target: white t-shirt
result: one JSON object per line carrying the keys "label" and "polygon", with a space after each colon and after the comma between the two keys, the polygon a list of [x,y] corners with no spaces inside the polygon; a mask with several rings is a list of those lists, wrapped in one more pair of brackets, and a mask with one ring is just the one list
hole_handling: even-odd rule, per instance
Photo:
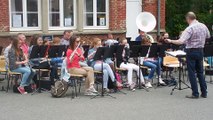
{"label": "white t-shirt", "polygon": [[114,43],[118,43],[118,41],[113,39],[109,39],[105,41],[106,46],[110,46],[116,44]]}
{"label": "white t-shirt", "polygon": [[65,40],[63,37],[61,40],[61,43],[59,44],[69,46],[70,44],[69,40]]}

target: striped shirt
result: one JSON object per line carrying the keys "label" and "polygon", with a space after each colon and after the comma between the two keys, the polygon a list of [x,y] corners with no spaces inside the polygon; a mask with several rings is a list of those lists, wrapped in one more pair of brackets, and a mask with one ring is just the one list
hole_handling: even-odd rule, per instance
{"label": "striped shirt", "polygon": [[204,48],[206,38],[209,38],[210,37],[210,33],[208,29],[204,24],[199,22],[196,20],[194,20],[184,31],[181,36],[180,39],[185,45],[186,43],[186,48]]}

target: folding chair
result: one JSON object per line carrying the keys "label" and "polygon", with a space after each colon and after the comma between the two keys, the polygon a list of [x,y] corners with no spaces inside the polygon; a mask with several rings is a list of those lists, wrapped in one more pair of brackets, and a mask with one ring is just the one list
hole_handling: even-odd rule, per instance
{"label": "folding chair", "polygon": [[95,78],[95,82],[97,90],[98,90],[98,85],[102,84],[103,73],[100,71],[94,71]]}
{"label": "folding chair", "polygon": [[167,71],[166,69],[166,79],[168,79],[168,68],[179,68],[180,67],[178,58],[170,56],[165,56],[163,59],[163,66],[166,67]]}
{"label": "folding chair", "polygon": [[61,76],[60,78],[68,82],[68,86],[71,88],[72,92],[72,98],[77,97],[78,93],[77,92],[77,84],[79,84],[79,94],[80,92],[82,79],[86,76],[74,74],[68,72],[67,68],[67,64],[66,63],[67,59],[65,58],[63,61],[61,68]]}
{"label": "folding chair", "polygon": [[5,75],[5,78],[3,79],[7,79],[7,72],[6,68],[5,59],[2,57],[0,57],[0,74]]}

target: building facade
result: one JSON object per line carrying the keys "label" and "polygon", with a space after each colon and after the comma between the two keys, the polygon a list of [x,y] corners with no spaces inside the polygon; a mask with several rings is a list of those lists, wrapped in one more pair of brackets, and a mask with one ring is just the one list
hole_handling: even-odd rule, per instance
{"label": "building facade", "polygon": [[[135,24],[135,19],[137,15],[142,11],[148,11],[152,13],[156,16],[157,14],[157,4],[158,0],[1,0],[0,9],[0,40],[1,46],[7,46],[9,43],[8,38],[12,35],[19,33],[23,33],[27,36],[30,36],[34,34],[61,36],[64,30],[72,30],[76,33],[80,35],[85,41],[90,41],[94,37],[100,37],[101,39],[105,39],[107,33],[113,33],[117,39],[117,37],[122,37],[129,36],[133,38],[137,35],[137,27]],[[161,29],[164,30],[165,26],[165,0],[161,0]]]}

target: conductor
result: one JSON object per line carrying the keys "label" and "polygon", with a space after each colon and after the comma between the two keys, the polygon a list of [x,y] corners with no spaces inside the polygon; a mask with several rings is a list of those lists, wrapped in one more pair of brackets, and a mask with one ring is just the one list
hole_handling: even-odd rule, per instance
{"label": "conductor", "polygon": [[192,12],[188,12],[186,15],[186,20],[189,25],[184,31],[181,36],[179,40],[174,40],[166,39],[166,42],[174,44],[185,44],[186,46],[186,53],[187,53],[186,57],[187,63],[188,74],[191,86],[192,91],[192,95],[187,95],[186,98],[195,99],[199,98],[198,86],[197,83],[196,76],[196,74],[199,81],[200,86],[201,90],[201,94],[200,97],[205,98],[207,98],[207,87],[206,82],[204,77],[203,68],[203,58],[204,54],[203,50],[206,38],[208,38],[210,37],[210,33],[207,27],[202,23],[196,20],[196,15]]}

